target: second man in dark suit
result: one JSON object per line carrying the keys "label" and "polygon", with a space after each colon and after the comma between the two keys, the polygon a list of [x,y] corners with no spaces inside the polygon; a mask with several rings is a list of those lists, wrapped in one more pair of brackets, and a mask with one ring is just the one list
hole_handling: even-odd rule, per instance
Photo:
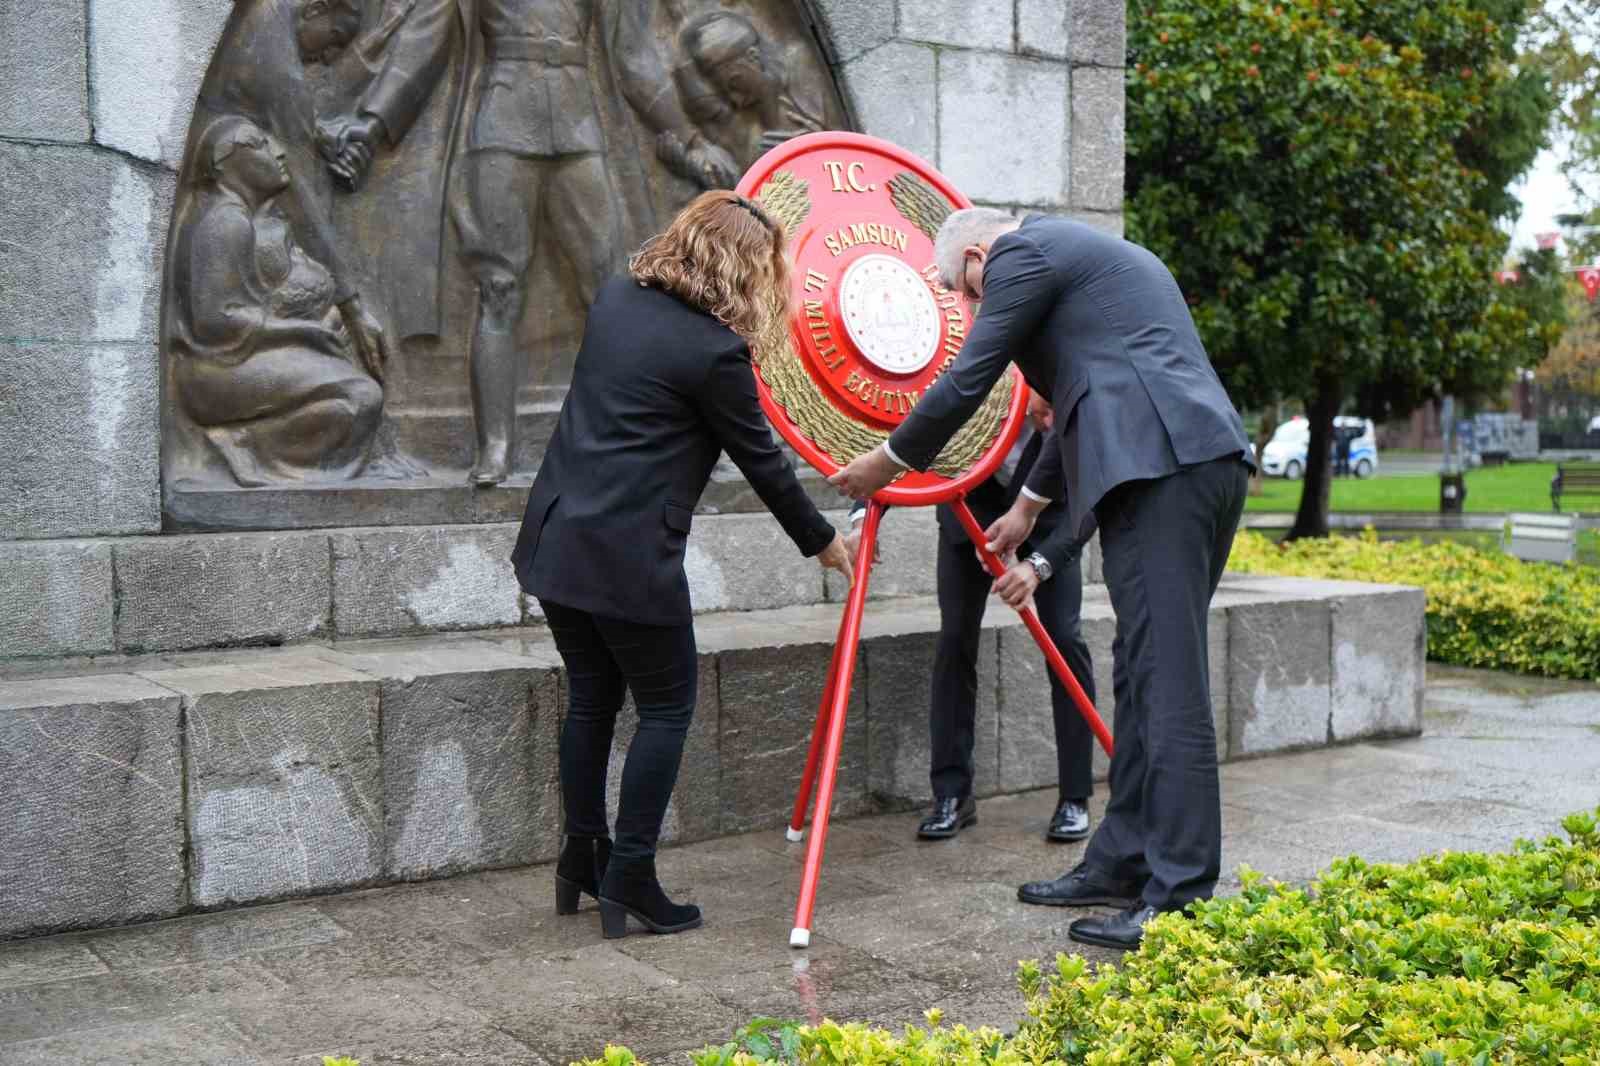
{"label": "second man in dark suit", "polygon": [[[974,787],[978,658],[982,622],[994,582],[977,557],[971,541],[951,507],[942,504],[938,508],[937,589],[941,623],[932,672],[929,713],[931,810],[918,827],[919,838],[947,839],[977,820]],[[1040,620],[1091,700],[1095,699],[1091,657],[1079,627],[1082,596],[1081,543],[1065,520],[1066,508],[1057,502],[1042,511],[1028,541],[1019,550],[1000,586],[1032,597]],[[1089,833],[1088,799],[1092,794],[1093,735],[1060,681],[1049,675],[1057,765],[1058,801],[1045,834],[1048,840],[1067,842],[1084,839]],[[978,522],[986,526],[1009,510],[1048,440],[1053,419],[1048,400],[1032,392],[1028,407],[1028,425],[996,472],[965,498]],[[850,516],[860,523],[866,506],[858,505]],[[854,554],[860,528],[846,539]]]}

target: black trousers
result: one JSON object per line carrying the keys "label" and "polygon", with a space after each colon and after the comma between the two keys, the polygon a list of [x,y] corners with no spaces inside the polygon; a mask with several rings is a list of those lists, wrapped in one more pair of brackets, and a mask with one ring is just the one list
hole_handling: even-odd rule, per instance
{"label": "black trousers", "polygon": [[632,690],[639,722],[624,763],[613,855],[624,860],[654,857],[666,809],[674,787],[697,694],[697,651],[692,625],[655,626],[599,616],[541,599],[546,617],[567,670],[568,702],[560,739],[559,764],[567,835],[590,837],[608,836],[605,796],[608,767],[616,720],[628,691]]}
{"label": "black trousers", "polygon": [[[937,554],[937,588],[941,617],[941,628],[933,668],[930,706],[931,786],[936,798],[960,798],[969,794],[973,788],[977,665],[981,625],[993,580],[978,561],[971,543],[952,544],[941,534]],[[1095,697],[1091,658],[1079,626],[1082,595],[1081,564],[1076,560],[1035,590],[1035,604],[1041,621],[1091,700]],[[1087,799],[1092,793],[1093,735],[1061,683],[1050,674],[1060,799]]]}
{"label": "black trousers", "polygon": [[1160,909],[1174,909],[1212,894],[1220,869],[1221,836],[1220,791],[1209,684],[1207,617],[1210,601],[1224,569],[1243,507],[1248,471],[1237,456],[1192,466],[1166,478],[1128,483],[1113,489],[1097,508],[1106,582],[1118,623],[1114,646],[1115,740],[1109,806],[1086,851],[1085,862],[1105,874],[1144,882],[1143,901]]}

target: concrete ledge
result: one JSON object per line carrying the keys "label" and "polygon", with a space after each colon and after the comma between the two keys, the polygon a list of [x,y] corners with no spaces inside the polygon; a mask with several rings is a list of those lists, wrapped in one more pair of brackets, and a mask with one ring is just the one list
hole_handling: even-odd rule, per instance
{"label": "concrete ledge", "polygon": [[198,907],[216,907],[368,884],[381,879],[384,838],[377,685],[371,677],[307,656],[279,656],[268,659],[148,672],[143,678],[184,696],[187,834],[192,854],[189,873],[191,898]]}
{"label": "concrete ledge", "polygon": [[[565,699],[561,663],[546,629],[525,627],[440,636],[308,642],[295,646],[0,665],[0,809],[23,813],[0,821],[0,938],[111,924],[237,904],[547,860],[558,852],[561,815],[556,750]],[[1424,605],[1419,591],[1397,587],[1229,575],[1219,590],[1210,617],[1211,681],[1219,757],[1235,758],[1420,729]],[[709,613],[698,618],[699,700],[665,836],[681,842],[782,825],[789,814],[840,621],[837,604]],[[928,797],[927,706],[939,611],[932,596],[879,602],[865,618],[835,799],[837,814],[904,808]],[[1048,785],[1056,776],[1048,683],[1041,657],[1014,613],[993,601],[985,617],[978,680],[977,789],[985,796]],[[1103,589],[1089,586],[1082,614],[1103,717],[1115,724],[1110,655],[1116,625]],[[620,719],[610,789],[613,809],[634,716]]]}
{"label": "concrete ledge", "polygon": [[179,913],[187,903],[183,857],[179,697],[174,692],[133,675],[108,675],[0,683],[0,937],[39,934],[66,928],[122,924]]}
{"label": "concrete ledge", "polygon": [[[522,626],[543,621],[539,604],[518,589],[509,560],[519,526],[514,522],[349,528],[295,532],[267,531],[0,543],[0,677],[7,661],[82,656],[160,654],[218,648],[288,645],[319,639],[395,637]],[[695,613],[763,611],[783,607],[844,602],[848,585],[796,552],[774,520],[766,514],[696,514],[685,564]],[[895,510],[882,525],[881,558],[870,583],[873,601],[934,594],[936,519],[931,508]],[[1093,539],[1084,551],[1084,580],[1099,581],[1098,541]],[[826,514],[841,531],[849,528],[846,510]]]}

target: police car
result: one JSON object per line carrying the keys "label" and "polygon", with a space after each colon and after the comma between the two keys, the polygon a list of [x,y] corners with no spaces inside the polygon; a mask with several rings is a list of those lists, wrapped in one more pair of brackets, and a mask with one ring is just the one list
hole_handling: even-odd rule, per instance
{"label": "police car", "polygon": [[[1304,416],[1297,416],[1280,425],[1263,451],[1262,461],[1263,473],[1296,481],[1304,476],[1310,432],[1309,422]],[[1334,419],[1336,429],[1359,431],[1359,435],[1352,440],[1350,450],[1350,470],[1359,478],[1369,478],[1377,472],[1379,462],[1374,427],[1370,420],[1351,416],[1339,416]]]}

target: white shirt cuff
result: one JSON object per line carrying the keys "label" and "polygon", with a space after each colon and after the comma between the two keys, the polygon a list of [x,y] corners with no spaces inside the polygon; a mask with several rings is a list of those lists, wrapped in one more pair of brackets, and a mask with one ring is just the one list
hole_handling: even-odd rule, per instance
{"label": "white shirt cuff", "polygon": [[1020,490],[1023,495],[1035,502],[1048,504],[1052,502],[1048,497],[1042,496],[1036,493],[1024,485]]}
{"label": "white shirt cuff", "polygon": [[890,447],[886,440],[881,446],[886,456],[894,463],[898,466],[904,469],[910,469],[910,465],[902,460]]}

